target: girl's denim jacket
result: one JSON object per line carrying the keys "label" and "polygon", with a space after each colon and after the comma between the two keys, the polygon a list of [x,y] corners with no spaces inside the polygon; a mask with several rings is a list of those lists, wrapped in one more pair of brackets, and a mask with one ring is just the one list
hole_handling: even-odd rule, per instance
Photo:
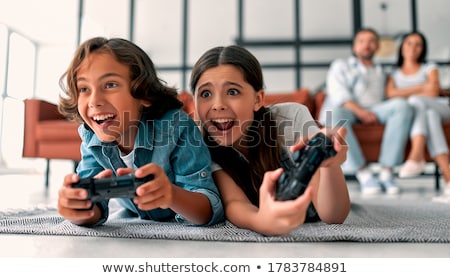
{"label": "girl's denim jacket", "polygon": [[[136,169],[149,163],[154,163],[162,167],[170,181],[177,186],[190,191],[199,192],[207,196],[210,202],[212,213],[212,217],[206,225],[211,225],[224,220],[224,212],[218,190],[212,178],[210,165],[211,161],[210,154],[203,140],[200,130],[194,121],[180,109],[174,109],[167,112],[159,119],[150,119],[144,114],[140,122],[136,122],[137,134],[134,147],[134,162]],[[117,168],[126,167],[121,158],[119,149],[116,143],[102,143],[91,129],[81,125],[78,130],[82,140],[81,149],[82,158],[77,168],[77,172],[80,178],[91,177],[106,169],[111,169],[116,173]],[[188,222],[185,218],[169,209],[160,208],[144,211],[137,208],[131,199],[117,198],[118,202],[124,207],[138,214],[140,218],[161,221],[169,221],[173,219],[179,222]],[[100,225],[106,221],[109,214],[108,201],[97,203],[102,211],[102,219],[95,225]]]}

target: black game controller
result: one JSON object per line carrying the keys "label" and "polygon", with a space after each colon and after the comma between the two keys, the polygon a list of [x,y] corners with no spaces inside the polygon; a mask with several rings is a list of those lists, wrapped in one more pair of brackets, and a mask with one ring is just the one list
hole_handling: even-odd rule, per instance
{"label": "black game controller", "polygon": [[336,155],[331,139],[326,136],[322,133],[318,133],[310,140],[304,148],[293,153],[294,166],[288,170],[282,173],[278,181],[276,193],[276,200],[291,200],[295,199],[305,191],[312,177],[322,162],[324,160]]}
{"label": "black game controller", "polygon": [[136,178],[133,173],[128,175],[108,177],[109,178],[82,178],[77,182],[72,184],[72,188],[85,188],[88,192],[88,198],[94,205],[94,203],[106,200],[113,198],[134,198],[136,195],[135,190],[136,192],[137,187],[148,181],[153,180],[153,174],[143,178]]}

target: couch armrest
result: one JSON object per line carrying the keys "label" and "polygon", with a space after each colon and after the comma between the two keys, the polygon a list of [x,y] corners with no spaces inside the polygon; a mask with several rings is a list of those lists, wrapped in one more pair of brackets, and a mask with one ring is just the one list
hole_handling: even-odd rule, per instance
{"label": "couch armrest", "polygon": [[441,88],[440,93],[439,95],[441,96],[450,97],[450,89],[442,89]]}
{"label": "couch armrest", "polygon": [[24,132],[23,157],[33,157],[37,154],[36,143],[36,128],[39,122],[45,120],[59,120],[65,118],[58,112],[57,105],[51,103],[44,100],[36,99],[24,99]]}

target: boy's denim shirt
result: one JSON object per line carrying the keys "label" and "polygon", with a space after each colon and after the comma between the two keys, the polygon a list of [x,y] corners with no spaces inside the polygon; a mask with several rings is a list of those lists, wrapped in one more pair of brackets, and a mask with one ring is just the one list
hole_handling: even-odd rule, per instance
{"label": "boy's denim shirt", "polygon": [[[159,119],[150,119],[144,114],[141,120],[135,124],[138,128],[134,149],[134,166],[138,168],[152,162],[163,168],[169,180],[174,184],[186,190],[201,193],[207,196],[210,202],[212,213],[211,219],[205,226],[214,224],[224,220],[224,212],[219,193],[211,174],[211,159],[209,151],[204,142],[199,128],[193,120],[181,110],[175,109],[167,112]],[[116,143],[105,143],[100,141],[93,131],[81,125],[78,130],[82,140],[81,149],[82,158],[77,168],[77,172],[80,178],[92,177],[105,169],[111,169],[116,173],[117,168],[126,167],[120,157],[119,149]],[[140,218],[161,221],[169,221],[175,218],[177,222],[188,222],[185,218],[169,209],[156,209],[144,211],[137,208],[131,199],[118,198],[117,201],[124,207],[138,214]],[[108,201],[98,203],[102,211],[102,218],[96,225],[103,224],[107,219],[109,214]]]}

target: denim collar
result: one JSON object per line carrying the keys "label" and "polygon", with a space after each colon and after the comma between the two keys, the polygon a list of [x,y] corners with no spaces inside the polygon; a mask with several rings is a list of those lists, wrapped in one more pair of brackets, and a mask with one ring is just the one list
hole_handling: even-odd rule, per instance
{"label": "denim collar", "polygon": [[[138,148],[152,150],[154,146],[154,121],[147,118],[145,113],[141,118],[137,132],[134,147],[134,149]],[[103,142],[99,140],[99,139],[91,129],[84,124],[79,127],[80,136],[87,144],[88,148],[95,147],[113,147],[118,145],[117,142]]]}

